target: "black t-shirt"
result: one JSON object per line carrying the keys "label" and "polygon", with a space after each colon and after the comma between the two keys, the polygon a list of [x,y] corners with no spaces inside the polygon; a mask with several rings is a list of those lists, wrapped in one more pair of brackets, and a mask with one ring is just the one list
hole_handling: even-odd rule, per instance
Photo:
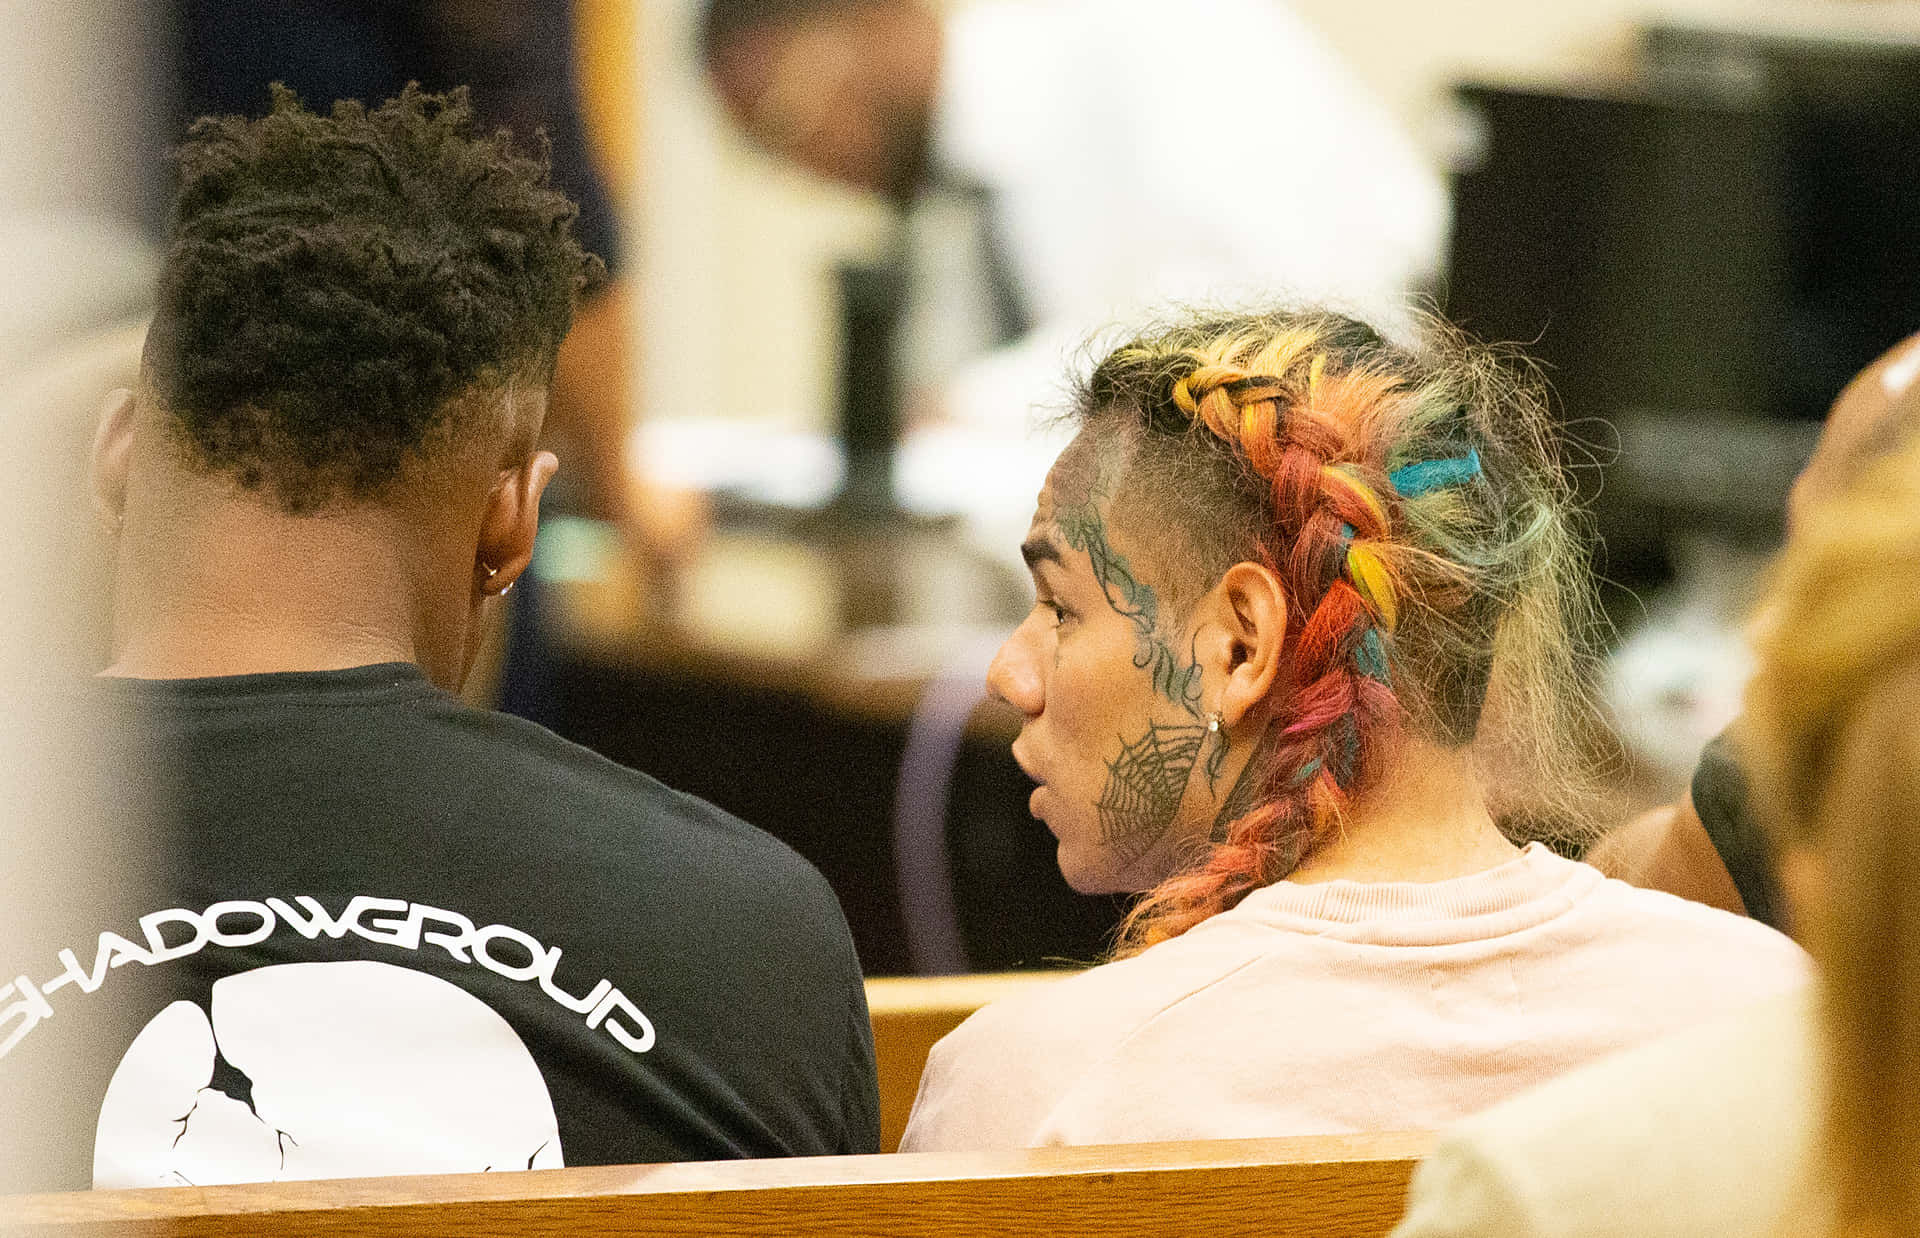
{"label": "black t-shirt", "polygon": [[[152,893],[92,901],[43,939],[6,943],[0,1006],[0,1122],[41,1121],[62,1110],[95,1117],[89,1129],[47,1132],[70,1148],[71,1179],[44,1186],[137,1185],[877,1151],[878,1109],[870,1030],[857,960],[838,902],[816,870],[767,834],[521,720],[471,708],[429,684],[415,666],[394,663],[340,671],[173,681],[97,681],[143,752],[119,813]],[[60,1057],[61,1035],[90,1036],[106,1047],[96,1061],[49,1084],[34,1063]]]}
{"label": "black t-shirt", "polygon": [[1704,747],[1691,783],[1691,798],[1696,813],[1728,872],[1750,916],[1779,930],[1785,927],[1773,852],[1764,829],[1753,817],[1748,783],[1728,734],[1723,732]]}

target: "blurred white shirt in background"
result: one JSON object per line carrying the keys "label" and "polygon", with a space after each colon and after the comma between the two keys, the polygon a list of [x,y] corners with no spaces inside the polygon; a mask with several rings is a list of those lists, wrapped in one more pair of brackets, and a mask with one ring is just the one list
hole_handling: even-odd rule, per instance
{"label": "blurred white shirt in background", "polygon": [[1346,310],[1392,331],[1407,326],[1406,293],[1437,272],[1449,214],[1441,177],[1316,30],[1279,0],[982,0],[950,12],[931,142],[936,177],[986,190],[998,247],[1033,328],[1012,346],[966,360],[944,387],[945,413],[965,423],[1025,427],[1032,405],[1056,400],[1073,353],[1091,334],[1112,323],[1127,324],[1166,302],[1312,302]]}
{"label": "blurred white shirt in background", "polygon": [[[1047,468],[1071,433],[1046,425],[1104,338],[1171,304],[1318,304],[1354,314],[1395,335],[1409,329],[1408,295],[1437,273],[1448,227],[1448,201],[1440,175],[1312,25],[1277,0],[981,0],[950,10],[930,144],[935,180],[981,192],[978,218],[933,193],[914,229],[917,285],[908,324],[908,373],[930,391],[942,424],[912,434],[899,472],[903,503],[918,511],[961,511],[979,545],[1013,559]],[[989,249],[1021,301],[1030,329],[1011,342],[997,346]]]}

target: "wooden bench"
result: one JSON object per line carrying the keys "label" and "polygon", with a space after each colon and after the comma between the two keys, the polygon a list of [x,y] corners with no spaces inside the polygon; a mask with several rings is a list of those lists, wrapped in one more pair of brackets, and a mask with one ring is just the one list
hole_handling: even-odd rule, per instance
{"label": "wooden bench", "polygon": [[881,1108],[881,1152],[896,1152],[917,1092],[919,1081],[932,1045],[981,1006],[1032,985],[1054,980],[1064,972],[1026,972],[928,977],[877,978],[866,980],[866,992],[874,1038]]}
{"label": "wooden bench", "polygon": [[1389,1134],[1070,1148],[998,1153],[898,1155],[567,1169],[510,1173],[90,1192],[0,1199],[0,1233],[58,1238],[367,1236],[372,1238],[551,1235],[831,1235],[835,1238],[1002,1238],[1163,1234],[1273,1238],[1382,1238],[1398,1220],[1414,1162],[1430,1142],[1426,1135]]}

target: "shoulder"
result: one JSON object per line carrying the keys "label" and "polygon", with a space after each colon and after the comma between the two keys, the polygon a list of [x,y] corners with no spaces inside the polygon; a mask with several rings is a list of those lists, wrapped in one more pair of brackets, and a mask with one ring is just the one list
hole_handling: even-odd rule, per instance
{"label": "shoulder", "polygon": [[984,1006],[941,1043],[948,1053],[988,1056],[1011,1044],[1028,1053],[1051,1052],[1082,1065],[1120,1043],[1182,1002],[1272,954],[1270,941],[1249,942],[1234,935],[1210,932],[1205,925],[1134,956],[1111,961],[1037,985]]}
{"label": "shoulder", "polygon": [[1610,930],[1627,940],[1653,945],[1672,945],[1694,953],[1719,952],[1751,958],[1759,965],[1781,965],[1803,974],[1810,964],[1805,951],[1784,934],[1760,921],[1661,891],[1638,887],[1612,877],[1597,884],[1587,899],[1589,912],[1610,922]]}
{"label": "shoulder", "polygon": [[933,1046],[913,1113],[906,1150],[971,1150],[1028,1146],[1057,1102],[1161,1015],[1243,967],[1250,960],[1238,941],[1216,942],[1196,932],[1137,955],[1036,984],[983,1007]]}
{"label": "shoulder", "polygon": [[1814,1129],[1812,1018],[1805,994],[1793,994],[1575,1072],[1461,1123],[1446,1134],[1414,1176],[1407,1215],[1395,1238],[1446,1238],[1453,1235],[1595,1236],[1615,1232],[1621,1216],[1636,1217],[1636,1233],[1652,1238],[1696,1238],[1770,1232],[1786,1208],[1794,1174],[1811,1152]]}
{"label": "shoulder", "polygon": [[1554,952],[1556,983],[1586,992],[1592,1001],[1618,1008],[1622,1018],[1653,1021],[1650,1031],[1678,1030],[1699,1015],[1707,1016],[1799,988],[1812,977],[1812,960],[1802,948],[1782,933],[1755,920],[1660,891],[1645,889],[1610,878],[1597,882],[1565,922]]}
{"label": "shoulder", "polygon": [[967,1151],[1025,1147],[1058,1090],[1071,1081],[1074,1042],[1073,995],[1091,972],[1064,977],[1039,978],[1023,992],[996,1000],[972,1014],[931,1048],[901,1147],[901,1151]]}
{"label": "shoulder", "polygon": [[426,705],[421,723],[433,755],[417,754],[413,760],[437,759],[442,777],[460,783],[447,793],[472,831],[488,830],[518,854],[537,850],[550,872],[575,872],[591,888],[629,910],[670,908],[690,929],[706,925],[736,944],[790,937],[824,947],[841,963],[852,958],[852,942],[837,898],[822,874],[788,845],[703,799],[675,790],[644,773],[620,765],[531,722],[445,698]]}
{"label": "shoulder", "polygon": [[769,870],[760,876],[786,878],[806,885],[820,880],[809,864],[779,840],[703,799],[672,789],[646,773],[621,765],[523,718],[456,705],[451,724],[474,740],[473,759],[491,764],[497,781],[513,780],[567,797],[556,805],[571,815],[589,811],[589,820],[604,820],[628,826],[652,824],[671,827],[681,845],[696,845],[740,859],[750,859]]}

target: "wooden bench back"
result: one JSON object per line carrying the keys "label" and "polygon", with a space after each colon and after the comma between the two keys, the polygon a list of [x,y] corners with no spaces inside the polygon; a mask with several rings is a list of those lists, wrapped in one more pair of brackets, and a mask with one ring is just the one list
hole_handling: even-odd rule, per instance
{"label": "wooden bench back", "polygon": [[0,1233],[53,1238],[127,1238],[152,1235],[216,1238],[419,1238],[485,1234],[493,1238],[580,1235],[830,1235],[834,1238],[1013,1238],[1070,1235],[1091,1238],[1148,1233],[1259,1238],[1382,1238],[1399,1219],[1412,1166],[1430,1141],[1425,1135],[1368,1135],[1047,1149],[1009,1153],[901,1155],[567,1169],[513,1173],[87,1192],[0,1199]]}

